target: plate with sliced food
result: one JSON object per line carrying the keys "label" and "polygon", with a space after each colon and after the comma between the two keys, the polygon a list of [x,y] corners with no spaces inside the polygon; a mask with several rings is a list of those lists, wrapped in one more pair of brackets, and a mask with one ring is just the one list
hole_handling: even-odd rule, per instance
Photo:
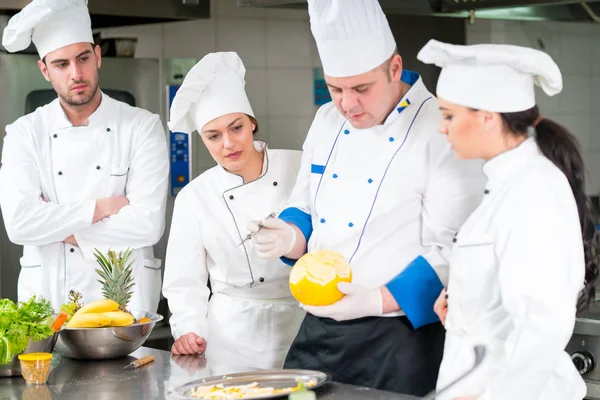
{"label": "plate with sliced food", "polygon": [[171,397],[178,399],[222,400],[241,399],[272,399],[286,397],[291,394],[305,390],[311,390],[322,386],[331,380],[331,375],[319,371],[291,369],[284,369],[280,370],[271,370],[247,372],[215,376],[201,379],[187,383],[176,388],[171,392]]}

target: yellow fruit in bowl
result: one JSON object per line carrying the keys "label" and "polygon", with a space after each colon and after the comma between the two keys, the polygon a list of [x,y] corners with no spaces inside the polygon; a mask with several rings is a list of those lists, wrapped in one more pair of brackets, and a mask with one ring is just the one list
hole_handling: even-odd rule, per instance
{"label": "yellow fruit in bowl", "polygon": [[112,311],[110,312],[104,312],[103,314],[111,319],[110,326],[114,327],[127,326],[134,324],[135,319],[132,314],[121,311]]}
{"label": "yellow fruit in bowl", "polygon": [[84,314],[74,315],[72,319],[67,323],[66,328],[94,328],[103,327],[107,326],[111,324],[111,318],[100,313],[88,313]]}
{"label": "yellow fruit in bowl", "polygon": [[318,306],[330,305],[341,299],[344,295],[337,288],[337,284],[342,281],[351,282],[352,276],[351,268],[347,259],[342,255],[336,252],[329,250],[318,250],[304,255],[296,262],[290,273],[289,284],[292,295],[302,304]]}
{"label": "yellow fruit in bowl", "polygon": [[100,313],[104,312],[115,311],[119,309],[119,304],[112,300],[102,299],[103,300],[98,300],[88,303],[83,306],[76,312],[74,316],[78,316],[82,314]]}

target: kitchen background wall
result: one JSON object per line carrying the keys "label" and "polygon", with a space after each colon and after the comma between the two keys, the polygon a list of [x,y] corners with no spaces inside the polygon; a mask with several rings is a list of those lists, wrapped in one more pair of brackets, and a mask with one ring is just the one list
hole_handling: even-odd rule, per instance
{"label": "kitchen background wall", "polygon": [[[233,50],[239,53],[247,68],[247,90],[259,122],[261,135],[272,148],[300,149],[317,107],[313,100],[313,67],[320,67],[320,61],[310,30],[307,10],[256,8],[238,8],[235,0],[211,0],[211,19],[203,20],[103,29],[102,37],[138,37],[136,57],[167,58],[200,58],[208,52]],[[559,65],[564,75],[564,92],[551,98],[539,92],[538,100],[542,113],[569,128],[580,140],[589,174],[588,194],[600,194],[600,132],[596,128],[600,123],[600,114],[596,105],[600,103],[600,27],[591,23],[508,21],[477,19],[473,26],[459,19],[388,15],[407,68],[419,69],[424,75],[425,81],[432,92],[434,79],[428,69],[414,59],[416,52],[431,37],[455,43],[502,43],[530,46],[547,51]],[[213,165],[212,159],[196,139],[194,173],[198,174]]]}

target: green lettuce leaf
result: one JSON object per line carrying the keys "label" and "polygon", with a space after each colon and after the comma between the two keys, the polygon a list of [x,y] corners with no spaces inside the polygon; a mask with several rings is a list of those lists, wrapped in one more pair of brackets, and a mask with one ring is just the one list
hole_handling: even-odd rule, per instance
{"label": "green lettuce leaf", "polygon": [[18,354],[24,351],[30,338],[36,341],[52,336],[54,332],[44,321],[54,313],[51,305],[49,301],[43,298],[37,299],[35,295],[27,301],[16,304],[8,299],[0,299],[0,364],[5,364],[11,361],[13,355]]}

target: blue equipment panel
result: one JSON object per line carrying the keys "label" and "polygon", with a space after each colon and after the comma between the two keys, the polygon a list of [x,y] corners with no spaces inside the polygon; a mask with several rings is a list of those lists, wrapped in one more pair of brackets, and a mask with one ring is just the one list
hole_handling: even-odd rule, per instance
{"label": "blue equipment panel", "polygon": [[[178,132],[170,132],[170,138],[169,142],[170,150],[170,173],[171,179],[170,192],[171,196],[176,196],[179,191],[190,181],[190,149],[189,134]],[[169,99],[169,109],[176,93],[180,86],[178,85],[170,85],[168,89]]]}

